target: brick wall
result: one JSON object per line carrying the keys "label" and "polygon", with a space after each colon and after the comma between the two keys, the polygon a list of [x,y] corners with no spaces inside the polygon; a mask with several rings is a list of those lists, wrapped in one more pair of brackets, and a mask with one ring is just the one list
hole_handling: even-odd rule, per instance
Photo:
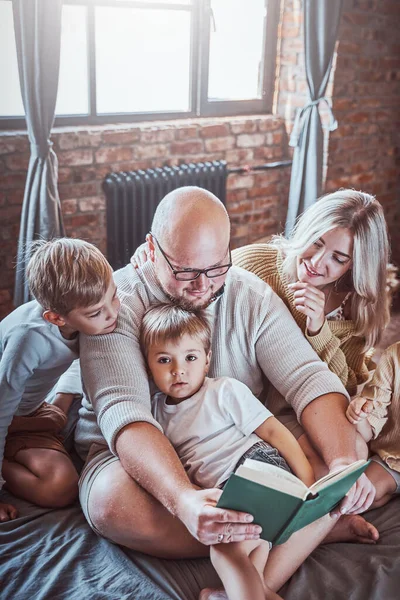
{"label": "brick wall", "polygon": [[[325,169],[326,178],[325,191],[330,192],[342,187],[352,187],[375,194],[384,207],[392,242],[393,261],[400,266],[400,74],[400,9],[398,0],[344,0],[342,17],[338,38],[337,53],[326,94],[332,98],[333,110],[339,124],[338,129],[330,134]],[[286,0],[283,15],[279,91],[277,99],[277,113],[285,118],[288,130],[292,127],[295,108],[304,105],[308,97],[304,68],[302,3],[298,0]]]}
{"label": "brick wall", "polygon": [[[231,167],[258,164],[288,158],[286,131],[282,118],[264,116],[151,123],[114,126],[55,130],[52,139],[59,163],[59,190],[65,227],[67,235],[89,240],[105,252],[106,246],[105,199],[100,187],[105,176],[111,171],[131,170],[189,162],[224,159]],[[255,172],[243,175],[233,174],[228,177],[227,207],[231,218],[233,247],[245,244],[280,230],[285,218],[290,172],[287,167],[266,172]],[[0,319],[12,308],[12,292],[14,281],[14,268],[20,215],[29,156],[29,146],[26,133],[0,135],[0,268],[2,275],[0,282]]]}
{"label": "brick wall", "polygon": [[[230,166],[261,163],[288,157],[290,153],[284,123],[290,133],[295,109],[304,105],[308,96],[304,70],[302,0],[284,0],[276,93],[275,117],[266,116],[138,124],[125,126],[55,131],[52,137],[59,160],[59,188],[67,234],[86,238],[105,250],[105,209],[101,186],[104,175],[113,170],[133,169],[207,159],[226,159]],[[326,160],[326,190],[331,191],[343,186],[361,189],[375,194],[384,206],[392,239],[394,261],[400,265],[399,139],[400,105],[400,13],[397,0],[345,0],[335,63],[327,93],[332,97],[334,111],[339,123],[339,129],[329,135]],[[229,177],[227,205],[232,220],[234,247],[281,230],[285,216],[290,169]],[[14,273],[13,269],[22,199],[29,154],[26,136],[22,134],[0,134],[0,317],[10,310]]]}

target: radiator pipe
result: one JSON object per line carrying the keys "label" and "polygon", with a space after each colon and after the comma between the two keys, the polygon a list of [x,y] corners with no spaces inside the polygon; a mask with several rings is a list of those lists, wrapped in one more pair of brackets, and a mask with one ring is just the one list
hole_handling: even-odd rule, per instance
{"label": "radiator pipe", "polygon": [[259,171],[277,168],[291,166],[293,161],[289,160],[286,160],[284,161],[279,161],[252,166],[248,165],[241,167],[236,167],[227,169],[227,175],[234,174],[240,174],[249,173],[253,171]]}

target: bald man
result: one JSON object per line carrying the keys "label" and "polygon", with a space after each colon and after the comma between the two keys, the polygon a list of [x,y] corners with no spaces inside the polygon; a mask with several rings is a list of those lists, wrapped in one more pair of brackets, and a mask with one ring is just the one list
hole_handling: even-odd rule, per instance
{"label": "bald man", "polygon": [[[245,383],[257,397],[262,397],[267,379],[274,385],[293,407],[312,441],[330,469],[357,460],[355,430],[345,417],[347,395],[340,381],[315,354],[282,302],[266,284],[252,274],[231,265],[229,218],[223,205],[214,195],[200,188],[186,187],[170,192],[158,206],[147,241],[149,260],[138,270],[129,265],[115,273],[121,302],[117,328],[111,335],[81,338],[81,367],[88,398],[82,409],[76,437],[80,452],[86,461],[80,484],[80,498],[86,518],[95,531],[117,543],[158,557],[175,558],[203,556],[207,554],[206,546],[217,542],[219,534],[225,535],[224,542],[258,538],[260,531],[249,515],[215,508],[220,490],[196,490],[191,484],[174,450],[151,414],[149,381],[139,344],[139,330],[142,316],[149,305],[170,300],[189,308],[205,308],[213,324],[212,356],[209,376],[231,376]],[[348,511],[364,509],[373,501],[374,489],[363,476],[346,500],[343,508]],[[314,545],[322,538],[319,530]]]}

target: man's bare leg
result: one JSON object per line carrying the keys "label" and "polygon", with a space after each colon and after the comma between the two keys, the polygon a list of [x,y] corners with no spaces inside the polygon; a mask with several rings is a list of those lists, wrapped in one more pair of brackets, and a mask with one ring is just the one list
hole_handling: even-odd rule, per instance
{"label": "man's bare leg", "polygon": [[101,535],[120,545],[161,558],[169,559],[203,557],[209,555],[209,548],[203,545],[192,537],[180,520],[172,516],[170,512],[135,482],[125,471],[119,461],[115,461],[103,469],[96,478],[91,489],[89,499],[89,515],[94,525]]}
{"label": "man's bare leg", "polygon": [[[343,515],[336,523],[335,527],[332,529],[322,543],[331,543],[343,541],[349,542],[373,544],[379,539],[379,532],[372,524],[368,522],[360,515]],[[313,447],[308,439],[307,435],[304,434],[299,437],[298,441],[313,468],[316,479],[320,478],[327,474],[328,470],[325,464]],[[357,453],[363,455],[359,458],[368,458],[362,454],[365,444],[357,446]],[[375,485],[375,481],[371,482]]]}

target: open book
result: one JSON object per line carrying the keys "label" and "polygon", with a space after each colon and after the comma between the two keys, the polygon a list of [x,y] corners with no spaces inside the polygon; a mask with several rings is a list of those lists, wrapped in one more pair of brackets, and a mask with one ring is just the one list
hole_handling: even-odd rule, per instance
{"label": "open book", "polygon": [[328,513],[337,505],[368,466],[369,461],[361,460],[355,462],[323,477],[309,488],[297,477],[278,467],[250,459],[246,460],[229,479],[216,506],[251,513],[254,517],[254,522],[262,527],[261,537],[271,542],[275,545],[285,542],[291,534]]}

